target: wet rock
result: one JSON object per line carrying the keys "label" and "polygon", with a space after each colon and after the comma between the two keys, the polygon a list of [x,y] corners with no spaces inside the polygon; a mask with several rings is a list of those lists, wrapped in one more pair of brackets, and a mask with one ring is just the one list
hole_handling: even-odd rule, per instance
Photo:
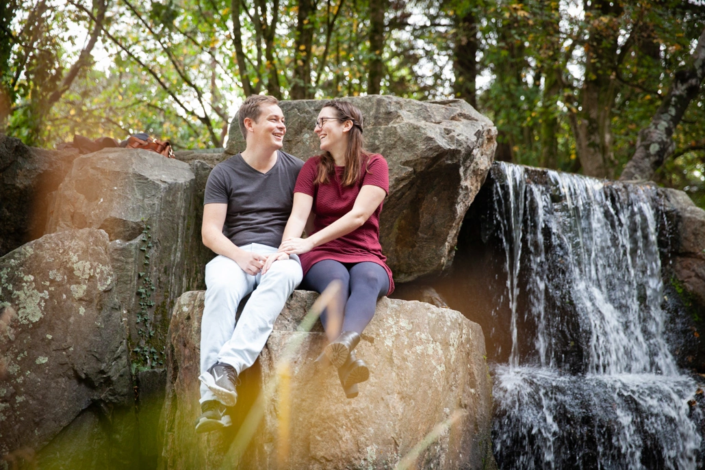
{"label": "wet rock", "polygon": [[660,192],[664,206],[664,210],[669,218],[674,229],[671,250],[674,256],[672,268],[677,279],[692,296],[696,298],[698,303],[705,309],[705,211],[695,205],[686,193],[677,190],[661,188]]}
{"label": "wet rock", "polygon": [[0,135],[0,257],[25,243],[38,238],[44,234],[49,194],[57,188],[71,167],[72,162],[78,155],[78,151],[53,151],[27,147],[18,139]]}
{"label": "wet rock", "polygon": [[[78,468],[70,463],[91,462],[107,462],[106,449],[113,448],[111,465],[117,468],[128,464],[134,433],[117,431],[130,423],[119,416],[129,416],[133,395],[127,340],[127,324],[114,297],[116,276],[111,264],[108,234],[101,230],[85,229],[51,234],[29,243],[0,258],[0,360],[3,365],[0,378],[0,454],[37,453],[37,462],[56,463],[56,468]],[[87,437],[79,441],[69,436]]]}
{"label": "wet rock", "polygon": [[[448,425],[433,442],[424,449],[416,462],[419,468],[484,468],[494,462],[490,451],[491,385],[485,358],[484,338],[480,327],[453,310],[437,308],[424,303],[385,299],[379,301],[376,315],[356,350],[370,365],[371,379],[360,386],[360,396],[346,400],[333,366],[315,366],[313,362],[325,343],[319,324],[310,334],[294,330],[318,295],[296,290],[277,321],[273,333],[255,366],[242,374],[238,404],[231,413],[235,420],[233,428],[204,435],[195,435],[194,424],[200,413],[198,375],[200,325],[204,298],[204,292],[188,292],[179,299],[173,313],[169,336],[167,394],[161,421],[163,448],[159,469],[217,468],[224,463],[242,468],[294,468],[319,469],[350,468],[391,468],[440,423]],[[265,408],[264,415],[247,450],[236,459],[231,452],[242,437],[235,437],[257,394],[272,377],[287,345],[292,338],[302,339],[302,345],[292,358],[288,378],[288,394],[280,391]]]}
{"label": "wet rock", "polygon": [[[440,102],[422,102],[388,96],[368,96],[348,99],[362,110],[366,120],[364,133],[368,150],[382,154],[388,160],[390,172],[390,193],[384,205],[380,223],[380,236],[384,251],[397,282],[406,282],[427,274],[439,273],[452,262],[460,225],[469,206],[485,179],[494,158],[496,130],[491,121],[462,100],[451,100]],[[287,132],[283,149],[304,160],[320,153],[318,139],[313,130],[313,125],[324,101],[303,100],[280,102],[287,119]],[[226,154],[233,155],[246,148],[236,116],[231,123]]]}

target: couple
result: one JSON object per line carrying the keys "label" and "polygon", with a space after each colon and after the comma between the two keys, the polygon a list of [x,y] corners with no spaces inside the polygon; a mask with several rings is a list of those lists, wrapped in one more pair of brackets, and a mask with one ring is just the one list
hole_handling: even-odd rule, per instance
{"label": "couple", "polygon": [[[311,158],[305,163],[281,150],[286,129],[284,116],[275,97],[256,95],[246,99],[238,111],[239,125],[247,144],[244,151],[217,165],[210,174],[205,193],[202,231],[203,243],[218,255],[206,267],[206,296],[201,328],[201,415],[196,424],[196,432],[207,432],[232,425],[226,409],[235,405],[237,376],[252,365],[263,348],[287,299],[299,284],[305,289],[321,292],[334,280],[341,280],[343,287],[334,301],[336,311],[343,313],[342,325],[326,311],[320,317],[329,340],[324,353],[337,370],[346,397],[353,398],[358,394],[357,384],[370,378],[367,365],[353,353],[362,332],[374,315],[377,299],[393,291],[392,271],[386,266],[379,241],[379,217],[389,184],[387,163],[381,155],[367,153],[363,148],[363,118],[359,109],[345,101],[333,100],[326,103],[316,119],[314,131],[319,137],[322,154]],[[236,312],[241,299],[252,292],[237,323]],[[305,227],[308,237],[302,238]]]}

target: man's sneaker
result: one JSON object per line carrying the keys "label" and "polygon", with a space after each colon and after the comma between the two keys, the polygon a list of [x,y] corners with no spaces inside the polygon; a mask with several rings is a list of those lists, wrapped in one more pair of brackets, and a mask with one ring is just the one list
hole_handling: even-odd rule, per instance
{"label": "man's sneaker", "polygon": [[205,372],[201,374],[199,378],[216,396],[219,401],[226,406],[231,407],[235,406],[237,399],[236,382],[237,384],[237,374],[234,368],[227,364],[218,362]]}
{"label": "man's sneaker", "polygon": [[227,413],[226,407],[217,400],[208,400],[201,404],[202,413],[196,423],[196,433],[205,433],[215,431],[232,425],[231,417]]}

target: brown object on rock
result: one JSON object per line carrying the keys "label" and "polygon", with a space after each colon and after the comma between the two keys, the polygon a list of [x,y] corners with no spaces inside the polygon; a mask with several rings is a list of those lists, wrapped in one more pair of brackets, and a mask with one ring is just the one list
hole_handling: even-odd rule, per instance
{"label": "brown object on rock", "polygon": [[[175,305],[170,328],[167,367],[167,394],[161,417],[163,447],[159,469],[218,468],[225,462],[229,468],[288,468],[295,469],[392,468],[442,422],[450,427],[424,449],[417,461],[418,468],[492,468],[494,463],[491,451],[490,430],[492,408],[491,383],[485,359],[484,338],[480,327],[453,310],[437,308],[424,303],[385,299],[379,301],[376,314],[355,352],[368,363],[371,373],[369,381],[361,384],[358,398],[346,399],[334,367],[314,364],[326,341],[318,323],[311,334],[294,330],[318,295],[311,292],[295,291],[275,324],[274,330],[256,365],[241,375],[238,404],[232,412],[235,424],[226,430],[203,435],[195,434],[194,423],[199,414],[199,344],[204,292],[186,292]],[[266,406],[263,418],[248,448],[237,462],[228,454],[238,429],[262,385],[271,379],[289,341],[302,335],[303,343],[290,362],[288,393],[279,395]]]}
{"label": "brown object on rock", "polygon": [[43,235],[46,223],[47,208],[51,199],[50,195],[59,185],[70,168],[73,161],[79,154],[77,150],[65,151],[53,151],[27,147],[18,139],[0,135],[0,257],[20,246]]}
{"label": "brown object on rock", "polygon": [[141,149],[155,152],[167,158],[175,158],[170,142],[166,141],[162,141],[151,137],[146,140],[143,140],[133,135],[128,138],[126,148],[135,149]]}
{"label": "brown object on rock", "polygon": [[[364,134],[368,151],[383,154],[389,164],[390,180],[390,191],[380,218],[380,239],[396,282],[407,282],[423,275],[439,273],[451,264],[461,222],[468,208],[483,183],[493,161],[496,143],[496,129],[491,121],[463,100],[449,100],[440,102],[424,102],[388,96],[368,96],[345,99],[361,109],[364,115]],[[318,137],[313,133],[313,124],[325,101],[318,100],[280,101],[281,107],[287,119],[287,131],[283,150],[305,160],[320,153]],[[236,116],[231,123],[225,157],[236,154],[246,148]]]}

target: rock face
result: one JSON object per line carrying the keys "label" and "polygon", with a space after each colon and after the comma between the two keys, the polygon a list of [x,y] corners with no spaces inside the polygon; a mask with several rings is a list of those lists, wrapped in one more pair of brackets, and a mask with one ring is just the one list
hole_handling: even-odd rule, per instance
{"label": "rock face", "polygon": [[159,367],[163,361],[162,351],[170,313],[176,298],[185,291],[202,286],[205,265],[212,255],[201,243],[200,230],[202,215],[202,193],[210,167],[199,162],[190,165],[181,161],[165,158],[153,152],[129,149],[107,149],[75,159],[72,169],[55,194],[48,222],[48,233],[90,227],[106,231],[110,238],[110,254],[116,278],[116,296],[119,300],[123,314],[129,318],[132,343],[147,342],[149,350],[144,351],[141,346],[137,353],[140,364]]}
{"label": "rock face", "polygon": [[696,206],[685,192],[671,189],[660,188],[661,203],[668,230],[663,244],[667,255],[664,284],[665,288],[665,305],[672,317],[671,332],[669,342],[673,347],[680,366],[701,373],[705,372],[705,211]]}
{"label": "rock face", "polygon": [[[277,321],[273,333],[255,366],[241,376],[238,404],[232,412],[236,424],[227,430],[199,436],[195,434],[194,423],[199,414],[198,372],[200,327],[204,292],[187,292],[175,305],[169,336],[167,394],[161,420],[163,448],[159,469],[216,468],[223,464],[240,468],[332,469],[339,468],[392,468],[439,424],[446,424],[439,437],[422,450],[416,468],[491,468],[494,464],[490,449],[491,385],[485,358],[484,338],[480,327],[453,310],[437,308],[423,303],[384,299],[378,303],[376,315],[356,350],[370,365],[371,379],[360,386],[360,396],[354,399],[345,399],[334,368],[330,365],[316,366],[313,362],[325,343],[319,324],[309,333],[294,331],[318,294],[296,291]],[[272,378],[286,346],[292,338],[303,339],[302,344],[292,358],[288,385],[282,385],[265,408],[264,415],[247,450],[237,458],[227,453],[233,444],[241,442],[236,433],[257,393]]]}
{"label": "rock face", "polygon": [[[470,204],[482,185],[493,161],[496,142],[496,130],[491,121],[462,100],[452,100],[441,102],[423,102],[387,96],[370,96],[346,99],[361,109],[365,118],[366,149],[383,155],[389,163],[390,175],[390,193],[384,205],[380,223],[381,242],[396,281],[405,282],[427,274],[438,274],[451,263],[461,222]],[[281,102],[281,107],[287,119],[287,131],[284,150],[305,160],[320,153],[318,138],[313,132],[313,124],[324,102],[315,100]],[[244,149],[244,141],[239,129],[236,115],[231,124],[226,154],[233,155]]]}
{"label": "rock face", "polygon": [[93,468],[129,465],[131,444],[120,441],[131,432],[115,432],[119,428],[134,425],[122,414],[134,402],[127,344],[127,326],[114,297],[116,277],[111,265],[108,235],[100,230],[87,229],[48,235],[15,250],[0,259],[0,455],[11,455],[24,449],[39,450],[52,443],[37,456],[41,468],[75,468],[88,463]]}
{"label": "rock face", "polygon": [[0,136],[0,257],[25,243],[44,235],[49,194],[57,188],[71,167],[72,162],[78,155],[78,151],[52,151],[26,147],[19,139],[4,136]]}
{"label": "rock face", "polygon": [[671,250],[674,256],[673,263],[673,271],[686,290],[695,297],[700,305],[705,307],[705,211],[694,204],[687,194],[681,191],[670,189],[660,189],[665,210],[674,227],[675,238]]}

